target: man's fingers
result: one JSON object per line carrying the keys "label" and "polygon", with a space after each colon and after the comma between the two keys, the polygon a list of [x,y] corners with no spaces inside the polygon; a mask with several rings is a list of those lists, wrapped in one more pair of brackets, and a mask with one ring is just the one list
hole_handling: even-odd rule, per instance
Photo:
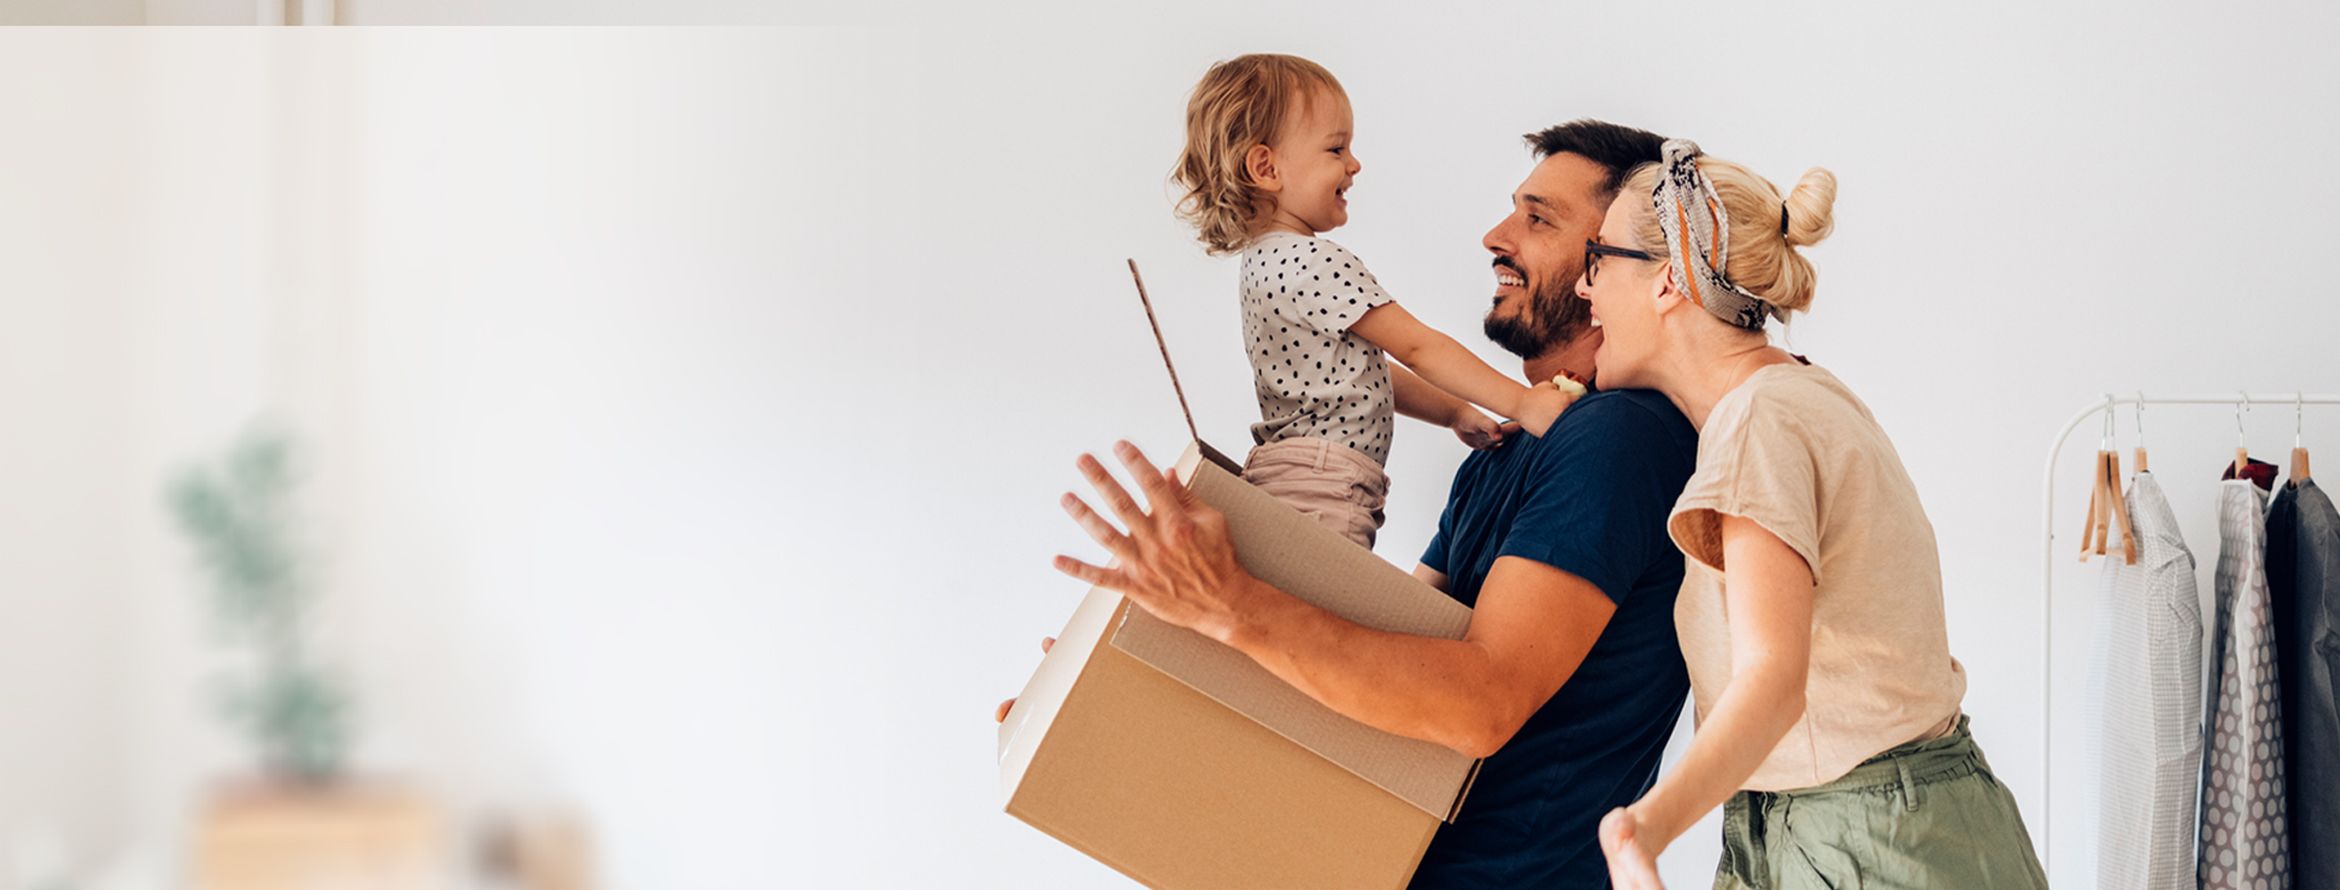
{"label": "man's fingers", "polygon": [[1089,564],[1065,555],[1057,555],[1051,564],[1059,571],[1093,586],[1100,586],[1124,592],[1117,572]]}
{"label": "man's fingers", "polygon": [[[995,723],[1004,723],[1005,718],[1017,701],[1014,697],[1003,701],[997,706],[995,717]],[[1055,637],[1045,636],[1040,640],[1040,648],[1044,654],[1050,651],[1056,641]]]}
{"label": "man's fingers", "polygon": [[1141,489],[1145,494],[1149,508],[1157,519],[1172,518],[1179,511],[1163,509],[1168,505],[1181,502],[1179,496],[1181,489],[1169,482],[1164,471],[1151,464],[1133,444],[1125,440],[1116,442],[1114,451],[1133,478],[1139,481]]}
{"label": "man's fingers", "polygon": [[1084,453],[1076,461],[1076,467],[1098,493],[1104,505],[1120,519],[1125,527],[1135,530],[1144,522],[1146,515],[1131,496],[1092,455]]}
{"label": "man's fingers", "polygon": [[1060,504],[1082,529],[1114,555],[1125,563],[1130,561],[1134,553],[1134,547],[1130,539],[1076,496],[1067,492],[1060,500]]}

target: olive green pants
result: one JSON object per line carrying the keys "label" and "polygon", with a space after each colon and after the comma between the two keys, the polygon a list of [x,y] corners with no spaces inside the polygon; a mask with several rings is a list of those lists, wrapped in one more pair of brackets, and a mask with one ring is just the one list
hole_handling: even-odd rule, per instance
{"label": "olive green pants", "polygon": [[1718,890],[1780,890],[1876,888],[2046,888],[2046,881],[2011,794],[1992,774],[1961,716],[1955,729],[1941,738],[1903,745],[1869,759],[1843,777],[1820,786],[1784,792],[1741,791],[1725,804],[1723,853],[1714,887]]}

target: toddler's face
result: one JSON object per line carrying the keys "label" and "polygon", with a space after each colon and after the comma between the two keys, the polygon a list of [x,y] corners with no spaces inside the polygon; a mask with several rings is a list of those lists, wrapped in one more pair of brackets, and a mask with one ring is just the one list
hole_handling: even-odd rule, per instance
{"label": "toddler's face", "polygon": [[1321,89],[1308,99],[1301,113],[1286,121],[1271,148],[1283,188],[1275,195],[1276,215],[1286,222],[1296,222],[1314,234],[1331,230],[1347,223],[1346,191],[1361,168],[1349,146],[1353,133],[1353,116],[1346,98]]}

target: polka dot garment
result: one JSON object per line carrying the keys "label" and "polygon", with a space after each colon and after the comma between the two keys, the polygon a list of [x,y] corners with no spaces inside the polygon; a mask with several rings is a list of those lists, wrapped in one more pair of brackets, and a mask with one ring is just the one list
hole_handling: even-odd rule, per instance
{"label": "polka dot garment", "polygon": [[1386,359],[1380,349],[1347,331],[1369,309],[1392,301],[1352,252],[1329,240],[1278,232],[1265,235],[1242,253],[1241,273],[1244,332],[1262,419],[1251,427],[1255,445],[1308,435],[1343,443],[1380,463],[1386,463],[1393,431],[1394,397]]}
{"label": "polka dot garment", "polygon": [[2264,571],[2266,495],[2246,479],[2222,482],[2219,497],[2221,552],[2215,576],[2216,627],[2198,835],[2198,885],[2203,890],[2288,890],[2290,883],[2281,713],[2270,596]]}

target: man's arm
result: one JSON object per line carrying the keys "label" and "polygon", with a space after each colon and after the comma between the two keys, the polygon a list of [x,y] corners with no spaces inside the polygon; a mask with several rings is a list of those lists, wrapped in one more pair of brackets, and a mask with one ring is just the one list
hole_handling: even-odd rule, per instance
{"label": "man's arm", "polygon": [[[1090,455],[1075,462],[1126,533],[1073,494],[1061,498],[1067,513],[1118,561],[1109,568],[1058,555],[1054,565],[1068,575],[1124,594],[1157,617],[1230,645],[1339,713],[1385,730],[1483,757],[1498,749],[1574,674],[1616,609],[1606,591],[1624,589],[1652,546],[1646,528],[1666,506],[1645,497],[1636,474],[1655,472],[1635,462],[1643,443],[1617,422],[1593,419],[1631,407],[1593,405],[1575,434],[1553,443],[1552,467],[1603,467],[1602,471],[1545,472],[1512,526],[1518,548],[1496,559],[1479,591],[1470,628],[1461,641],[1378,632],[1339,618],[1252,577],[1237,561],[1225,518],[1124,441],[1114,449],[1147,497],[1144,508]],[[1415,575],[1436,584],[1427,565]],[[1598,517],[1587,526],[1577,516]]]}
{"label": "man's arm", "polygon": [[[1482,587],[1468,632],[1458,641],[1378,631],[1350,622],[1251,578],[1253,610],[1227,641],[1279,677],[1341,714],[1390,733],[1431,741],[1475,758],[1493,755],[1572,676],[1614,613],[1614,604],[1593,584],[1559,569],[1520,557],[1499,557]],[[1418,566],[1416,576],[1437,572]]]}

